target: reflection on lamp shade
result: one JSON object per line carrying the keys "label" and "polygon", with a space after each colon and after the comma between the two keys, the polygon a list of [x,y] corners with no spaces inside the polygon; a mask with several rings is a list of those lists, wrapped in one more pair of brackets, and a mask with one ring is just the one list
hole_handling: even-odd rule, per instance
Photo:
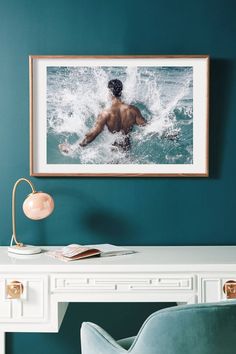
{"label": "reflection on lamp shade", "polygon": [[49,194],[41,192],[37,192],[35,193],[31,193],[25,200],[23,204],[23,210],[26,216],[31,219],[34,220],[38,220],[43,219],[50,215],[52,212],[54,208],[54,202],[52,198]]}

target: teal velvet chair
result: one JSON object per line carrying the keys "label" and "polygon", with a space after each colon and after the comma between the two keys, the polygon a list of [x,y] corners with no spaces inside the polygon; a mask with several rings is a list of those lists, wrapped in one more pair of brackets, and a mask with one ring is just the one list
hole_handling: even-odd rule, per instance
{"label": "teal velvet chair", "polygon": [[86,322],[82,324],[81,335],[82,354],[123,354],[127,353],[134,354],[232,354],[236,353],[236,302],[231,300],[217,303],[178,306],[158,311],[151,315],[144,323],[137,336],[116,341],[100,327],[92,323]]}

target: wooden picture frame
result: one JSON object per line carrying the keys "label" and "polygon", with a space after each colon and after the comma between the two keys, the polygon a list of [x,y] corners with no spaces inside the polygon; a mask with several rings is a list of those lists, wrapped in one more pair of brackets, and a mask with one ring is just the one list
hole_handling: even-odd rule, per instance
{"label": "wooden picture frame", "polygon": [[29,57],[30,73],[30,176],[65,176],[86,177],[91,176],[128,177],[208,177],[209,83],[209,55],[119,56],[46,56],[34,55]]}

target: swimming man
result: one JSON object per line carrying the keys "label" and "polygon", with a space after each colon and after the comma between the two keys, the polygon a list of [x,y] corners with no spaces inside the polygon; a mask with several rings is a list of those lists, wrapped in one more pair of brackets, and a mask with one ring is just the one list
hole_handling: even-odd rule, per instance
{"label": "swimming man", "polygon": [[81,143],[80,141],[80,146],[84,147],[93,141],[103,130],[105,125],[111,133],[115,133],[120,132],[124,135],[124,139],[119,139],[121,140],[115,142],[113,145],[125,151],[128,151],[130,147],[130,139],[129,135],[134,125],[144,126],[146,122],[139,109],[132,105],[125,104],[121,99],[123,85],[121,81],[117,79],[113,79],[108,82],[108,87],[110,90],[112,98],[112,103],[110,108],[106,109],[99,114],[94,126],[85,136]]}

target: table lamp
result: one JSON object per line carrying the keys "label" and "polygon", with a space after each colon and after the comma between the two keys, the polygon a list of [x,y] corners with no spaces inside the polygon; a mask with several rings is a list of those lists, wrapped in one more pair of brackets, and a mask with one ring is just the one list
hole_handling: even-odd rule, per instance
{"label": "table lamp", "polygon": [[12,195],[12,236],[11,240],[10,247],[8,247],[8,252],[25,255],[30,255],[42,252],[41,251],[41,248],[36,246],[25,245],[17,240],[16,229],[15,204],[15,196],[17,187],[22,181],[26,182],[31,186],[32,192],[28,195],[23,204],[23,211],[27,217],[33,220],[38,220],[43,219],[49,216],[52,212],[54,208],[54,201],[50,195],[42,192],[37,192],[32,182],[25,178],[19,178],[16,182],[13,188]]}

